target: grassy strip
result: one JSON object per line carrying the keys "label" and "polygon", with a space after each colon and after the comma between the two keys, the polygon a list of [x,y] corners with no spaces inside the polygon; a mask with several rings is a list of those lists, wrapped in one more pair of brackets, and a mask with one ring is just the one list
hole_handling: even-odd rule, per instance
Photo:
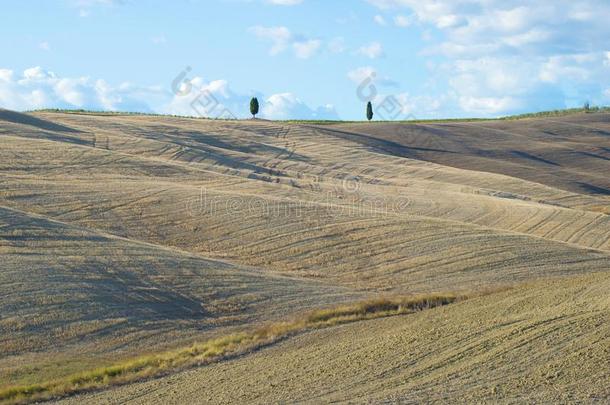
{"label": "grassy strip", "polygon": [[527,113],[516,115],[501,117],[498,119],[502,120],[506,120],[525,119],[529,118],[550,117],[564,116],[573,114],[592,113],[605,113],[610,112],[610,107],[604,106],[594,106],[587,109],[583,108],[575,108],[555,110],[537,112]]}
{"label": "grassy strip", "polygon": [[251,330],[237,333],[195,344],[189,347],[153,355],[139,357],[128,361],[124,361],[111,366],[88,371],[56,380],[24,386],[10,387],[0,390],[0,402],[11,404],[19,404],[48,399],[135,381],[151,377],[163,375],[169,372],[209,363],[231,355],[247,352],[303,331],[362,320],[411,313],[452,303],[467,297],[450,294],[431,294],[407,297],[382,298],[334,308],[313,311],[290,321],[273,323]]}

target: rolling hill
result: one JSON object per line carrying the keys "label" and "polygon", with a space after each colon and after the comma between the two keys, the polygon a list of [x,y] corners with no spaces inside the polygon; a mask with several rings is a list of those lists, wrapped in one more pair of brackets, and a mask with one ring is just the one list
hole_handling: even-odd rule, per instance
{"label": "rolling hill", "polygon": [[610,396],[608,293],[610,258],[610,113],[597,113],[498,121],[407,123],[343,123],[329,124],[207,120],[173,117],[0,111],[0,332],[0,388],[60,378],[136,356],[177,348],[265,323],[280,321],[308,311],[380,296],[426,294],[438,291],[468,292],[505,287],[492,294],[414,314],[353,323],[302,333],[250,354],[184,372],[91,394],[88,400],[119,402],[261,402],[345,400],[419,402],[429,400],[494,401],[602,401]]}

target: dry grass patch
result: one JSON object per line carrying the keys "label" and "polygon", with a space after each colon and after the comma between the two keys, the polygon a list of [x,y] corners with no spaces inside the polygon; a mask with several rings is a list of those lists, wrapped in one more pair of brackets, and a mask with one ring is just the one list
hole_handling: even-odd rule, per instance
{"label": "dry grass patch", "polygon": [[53,381],[30,385],[10,387],[0,390],[0,402],[14,404],[28,403],[33,401],[48,399],[135,381],[205,364],[235,355],[251,351],[308,329],[322,328],[349,322],[411,313],[452,303],[466,298],[466,295],[446,294],[431,294],[415,296],[383,298],[332,308],[312,311],[288,321],[267,324],[258,328],[213,339],[184,348],[153,355],[143,356],[107,367],[91,370]]}
{"label": "dry grass patch", "polygon": [[590,208],[591,211],[598,212],[608,215],[610,215],[610,205],[605,205],[607,206],[594,206]]}

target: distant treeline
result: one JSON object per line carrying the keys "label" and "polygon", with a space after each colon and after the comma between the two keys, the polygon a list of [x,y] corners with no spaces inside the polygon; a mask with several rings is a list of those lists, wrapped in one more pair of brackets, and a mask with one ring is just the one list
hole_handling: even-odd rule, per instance
{"label": "distant treeline", "polygon": [[[610,107],[606,106],[599,107],[595,106],[584,106],[586,107],[545,111],[506,116],[494,118],[459,118],[437,119],[406,120],[386,121],[375,121],[379,122],[408,123],[443,122],[464,122],[481,121],[504,120],[512,120],[532,118],[561,116],[582,113],[589,113],[610,112]],[[88,110],[82,109],[38,109],[25,112],[49,112],[73,114],[100,115],[108,116],[119,115],[148,116],[155,116],[198,119],[213,120],[234,120],[225,118],[212,118],[196,116],[191,116],[167,114],[119,111]],[[364,121],[320,120],[277,120],[283,122],[301,124],[319,124],[360,123]]]}

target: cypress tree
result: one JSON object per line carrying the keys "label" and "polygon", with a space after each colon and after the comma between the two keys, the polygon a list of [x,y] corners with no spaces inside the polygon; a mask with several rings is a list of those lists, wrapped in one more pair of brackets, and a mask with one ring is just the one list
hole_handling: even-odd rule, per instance
{"label": "cypress tree", "polygon": [[370,101],[367,103],[366,114],[367,118],[370,122],[372,119],[374,114],[373,111],[372,103]]}
{"label": "cypress tree", "polygon": [[250,102],[250,111],[253,117],[254,118],[255,118],[259,111],[259,103],[256,97],[253,97]]}

